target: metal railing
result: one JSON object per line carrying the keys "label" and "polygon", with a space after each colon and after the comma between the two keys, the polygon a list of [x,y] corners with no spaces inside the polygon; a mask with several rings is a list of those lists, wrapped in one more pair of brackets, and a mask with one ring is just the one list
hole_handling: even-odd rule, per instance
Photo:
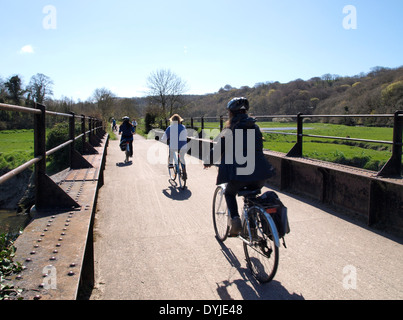
{"label": "metal railing", "polygon": [[[37,103],[36,102],[34,108],[24,107],[0,103],[0,110],[33,114],[34,118],[34,158],[28,161],[16,168],[1,176],[0,177],[0,184],[4,183],[35,164],[35,180],[34,178],[36,197],[35,195],[37,208],[44,208],[55,205],[57,203],[68,206],[76,207],[77,203],[62,192],[51,190],[58,188],[56,184],[53,184],[46,174],[46,161],[47,157],[64,148],[70,146],[69,158],[70,168],[75,168],[77,165],[85,167],[91,166],[82,159],[78,161],[77,153],[75,149],[75,140],[82,138],[82,153],[91,148],[86,141],[88,135],[88,142],[93,141],[96,137],[103,129],[102,121],[95,118],[82,115],[78,116],[73,113],[62,113],[51,111],[47,111],[45,106]],[[69,118],[69,140],[61,144],[50,150],[46,150],[46,115],[55,116],[61,116]],[[75,137],[75,122],[76,118],[81,118],[81,134]],[[50,199],[53,191],[57,193],[56,199]],[[88,120],[88,129],[86,132],[86,120]]]}
{"label": "metal railing", "polygon": [[[258,120],[280,118],[296,119],[297,125],[297,133],[283,132],[272,130],[265,132],[271,134],[288,135],[297,136],[297,141],[296,143],[287,154],[288,157],[303,157],[303,138],[306,137],[322,139],[328,139],[349,141],[370,143],[392,145],[392,156],[382,169],[376,174],[379,176],[401,177],[402,167],[402,151],[403,111],[397,111],[393,114],[363,114],[341,115],[305,115],[301,113],[297,115],[271,115],[253,116]],[[332,136],[316,135],[308,134],[304,133],[304,118],[386,118],[393,119],[393,141],[388,141],[356,138]],[[207,122],[219,122],[219,130],[222,131],[224,126],[224,116],[214,117],[202,117],[192,117],[185,119],[186,127],[194,128],[195,122],[200,123],[201,130],[214,128],[218,129],[218,127],[205,126]]]}

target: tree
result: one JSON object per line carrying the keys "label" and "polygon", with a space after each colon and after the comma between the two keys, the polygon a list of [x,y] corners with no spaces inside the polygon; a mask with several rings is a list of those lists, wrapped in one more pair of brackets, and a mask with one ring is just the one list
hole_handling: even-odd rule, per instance
{"label": "tree", "polygon": [[0,103],[4,103],[7,95],[7,89],[4,82],[2,78],[0,76]]}
{"label": "tree", "polygon": [[162,69],[151,73],[147,80],[147,85],[149,89],[149,97],[152,103],[158,103],[161,107],[161,112],[163,117],[166,117],[172,115],[174,109],[183,104],[181,97],[187,90],[187,86],[186,82],[182,80],[179,76],[169,70]]}
{"label": "tree", "polygon": [[390,110],[395,111],[391,108],[400,109],[403,105],[403,80],[400,80],[389,85],[384,89],[382,91],[381,95],[385,106]]}
{"label": "tree", "polygon": [[5,84],[6,89],[7,87],[8,94],[7,98],[17,105],[20,105],[20,102],[24,93],[22,89],[22,82],[18,75],[14,75],[16,76],[12,76]]}
{"label": "tree", "polygon": [[92,98],[93,100],[97,105],[97,106],[103,117],[108,118],[109,114],[111,112],[115,97],[116,97],[114,93],[112,93],[109,89],[103,88],[99,88],[94,91]]}
{"label": "tree", "polygon": [[38,103],[42,104],[45,100],[46,96],[50,96],[53,95],[52,87],[54,83],[53,82],[49,77],[43,74],[39,73],[33,76],[32,76],[29,84],[27,90],[29,94],[29,98]]}

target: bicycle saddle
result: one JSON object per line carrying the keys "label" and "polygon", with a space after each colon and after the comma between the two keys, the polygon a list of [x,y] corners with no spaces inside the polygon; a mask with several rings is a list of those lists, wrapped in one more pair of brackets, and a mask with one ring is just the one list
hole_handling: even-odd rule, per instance
{"label": "bicycle saddle", "polygon": [[261,193],[261,189],[251,190],[247,189],[243,189],[238,192],[238,196],[243,197],[252,197],[256,196]]}

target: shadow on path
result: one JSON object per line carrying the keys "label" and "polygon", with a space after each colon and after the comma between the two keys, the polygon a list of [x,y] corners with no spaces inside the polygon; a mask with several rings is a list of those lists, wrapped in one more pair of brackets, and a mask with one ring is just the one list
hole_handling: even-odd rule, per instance
{"label": "shadow on path", "polygon": [[221,251],[230,264],[237,269],[243,279],[237,279],[233,281],[225,280],[217,284],[217,292],[222,300],[233,300],[228,291],[228,287],[235,285],[245,300],[304,300],[304,296],[294,293],[290,293],[279,281],[273,280],[266,284],[260,284],[253,276],[247,267],[242,267],[241,264],[230,248],[228,248],[225,244],[218,240],[217,240],[221,247]]}
{"label": "shadow on path", "polygon": [[124,167],[131,166],[133,163],[131,160],[127,162],[120,162],[116,163],[116,166],[120,167]]}
{"label": "shadow on path", "polygon": [[192,193],[188,188],[186,188],[183,190],[177,188],[173,186],[169,186],[167,189],[163,189],[162,191],[163,195],[173,200],[178,201],[183,201],[188,199],[191,197]]}

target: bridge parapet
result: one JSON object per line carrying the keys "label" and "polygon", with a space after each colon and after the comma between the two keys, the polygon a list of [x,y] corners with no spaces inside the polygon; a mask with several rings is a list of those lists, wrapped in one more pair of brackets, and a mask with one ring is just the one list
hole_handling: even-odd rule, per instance
{"label": "bridge parapet", "polygon": [[[29,113],[34,115],[34,158],[15,169],[0,177],[0,184],[4,183],[28,168],[35,164],[35,209],[31,210],[34,219],[24,230],[23,234],[18,237],[14,244],[17,250],[13,260],[24,264],[24,271],[5,280],[16,287],[22,289],[21,298],[29,299],[73,300],[77,298],[80,286],[84,283],[93,284],[93,240],[92,236],[93,216],[98,189],[103,183],[103,171],[105,162],[106,148],[109,137],[103,130],[103,126],[100,120],[90,117],[83,116],[76,117],[74,113],[64,114],[46,110],[45,106],[35,103],[35,108],[31,108],[9,105],[0,103],[0,110]],[[46,115],[67,117],[69,121],[69,140],[51,150],[46,150]],[[51,177],[46,174],[46,157],[67,146],[69,146],[69,160],[70,169]],[[75,122],[76,118],[81,118],[81,134],[75,137]],[[75,147],[76,139],[82,139],[82,148],[80,154]],[[88,131],[86,131],[86,118],[88,122]]]}
{"label": "bridge parapet", "polygon": [[281,190],[299,194],[332,206],[345,214],[353,216],[365,222],[369,226],[403,235],[403,179],[382,177],[375,172],[313,159],[289,157],[279,152],[265,151],[266,156],[276,169],[277,174],[269,182]]}
{"label": "bridge parapet", "polygon": [[14,285],[24,290],[21,295],[25,299],[60,300],[76,300],[80,289],[84,284],[92,285],[94,281],[93,250],[93,238],[92,234],[95,208],[98,190],[102,184],[108,135],[104,135],[99,141],[99,146],[94,148],[98,153],[82,156],[91,164],[91,168],[77,169],[68,169],[51,180],[80,206],[69,210],[36,210],[34,219],[25,229],[22,235],[16,240],[15,245],[17,249],[14,260],[23,263],[24,270],[10,279]]}
{"label": "bridge parapet", "polygon": [[[301,195],[332,206],[341,212],[357,218],[372,227],[385,230],[403,236],[403,179],[398,176],[385,177],[376,172],[318,160],[293,156],[284,153],[265,150],[265,155],[276,170],[276,175],[269,180],[270,184],[282,190]],[[215,142],[210,140],[190,137],[189,142],[190,149],[197,149],[200,159],[205,159],[205,155],[209,153]]]}

